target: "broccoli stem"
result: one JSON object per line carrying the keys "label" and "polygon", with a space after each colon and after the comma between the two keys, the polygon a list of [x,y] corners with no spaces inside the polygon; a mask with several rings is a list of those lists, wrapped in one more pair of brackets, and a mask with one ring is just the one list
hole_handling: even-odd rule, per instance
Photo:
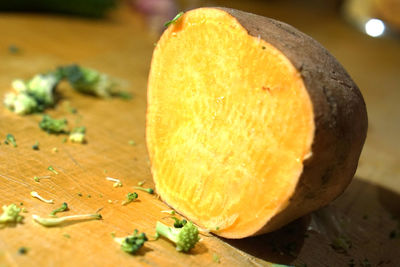
{"label": "broccoli stem", "polygon": [[144,191],[150,194],[154,194],[154,190],[151,188],[145,188],[138,186],[134,186],[133,188],[143,191]]}
{"label": "broccoli stem", "polygon": [[102,219],[102,216],[99,214],[84,214],[82,215],[76,215],[66,216],[58,218],[43,218],[37,215],[32,215],[33,220],[44,226],[48,227],[55,226],[62,224],[64,221],[69,220],[74,220],[93,219]]}
{"label": "broccoli stem", "polygon": [[158,221],[157,220],[156,228],[156,232],[162,236],[163,236],[172,241],[175,243],[177,242],[177,236],[176,234],[172,232],[172,228]]}

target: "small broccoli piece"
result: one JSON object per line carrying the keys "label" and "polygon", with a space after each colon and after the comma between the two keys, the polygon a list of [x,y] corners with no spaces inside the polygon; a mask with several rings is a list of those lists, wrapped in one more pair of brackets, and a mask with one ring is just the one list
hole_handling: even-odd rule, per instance
{"label": "small broccoli piece", "polygon": [[126,197],[126,201],[125,199],[122,203],[122,205],[126,205],[131,202],[135,201],[138,197],[138,194],[135,192],[131,193],[128,193]]}
{"label": "small broccoli piece", "polygon": [[138,186],[134,186],[133,188],[143,191],[144,191],[150,194],[154,194],[154,190],[151,188],[145,188]]}
{"label": "small broccoli piece", "polygon": [[64,66],[59,68],[59,72],[67,79],[72,87],[77,91],[81,93],[92,95],[104,98],[110,98],[114,93],[113,91],[115,84],[109,76],[96,70],[79,66],[75,64],[72,65]]}
{"label": "small broccoli piece", "polygon": [[39,150],[39,143],[37,140],[36,142],[32,147],[33,150]]}
{"label": "small broccoli piece", "polygon": [[188,222],[181,228],[169,227],[162,223],[158,221],[156,225],[156,232],[160,235],[166,238],[175,243],[177,251],[187,252],[194,247],[196,243],[200,240],[198,228],[192,223]]}
{"label": "small broccoli piece", "polygon": [[51,166],[49,166],[48,169],[50,171],[57,175],[60,174]]}
{"label": "small broccoli piece", "polygon": [[21,215],[18,214],[21,212],[21,208],[17,207],[17,205],[15,204],[11,204],[9,205],[3,205],[2,208],[3,212],[0,216],[0,224],[15,223],[21,223],[24,217]]}
{"label": "small broccoli piece", "polygon": [[57,218],[51,217],[53,218],[43,218],[37,215],[32,215],[33,220],[42,225],[46,227],[49,227],[61,225],[64,221],[70,220],[74,220],[93,219],[98,219],[96,220],[102,219],[102,215],[95,213],[97,214],[90,214],[78,215],[66,216]]}
{"label": "small broccoli piece", "polygon": [[175,215],[177,213],[173,210],[165,210],[161,211],[163,213],[167,213],[171,215]]}
{"label": "small broccoli piece", "polygon": [[61,77],[55,72],[51,72],[46,74],[39,74],[35,76],[30,80],[26,81],[19,79],[13,80],[12,85],[13,91],[5,95],[4,103],[7,108],[16,113],[21,115],[33,113],[42,111],[47,108],[53,106],[55,103],[55,96],[54,91],[59,82]]}
{"label": "small broccoli piece", "polygon": [[35,182],[38,182],[42,179],[49,179],[52,177],[48,176],[34,176],[34,178],[33,178]]}
{"label": "small broccoli piece", "polygon": [[34,98],[37,102],[41,110],[43,110],[48,107],[54,105],[55,101],[54,90],[60,81],[60,77],[55,72],[51,72],[46,74],[39,74],[35,76],[30,80],[26,83],[27,89],[27,93]]}
{"label": "small broccoli piece", "polygon": [[179,220],[179,219],[175,217],[170,217],[175,220],[174,225],[175,228],[182,228],[187,222],[187,220],[185,219]]}
{"label": "small broccoli piece", "polygon": [[106,180],[114,182],[113,187],[122,187],[122,184],[120,180],[115,178],[110,177],[106,177]]}
{"label": "small broccoli piece", "polygon": [[133,234],[129,236],[117,238],[118,237],[113,237],[115,242],[119,243],[121,245],[121,249],[126,252],[131,254],[135,254],[144,244],[148,239],[145,233],[138,233],[138,230],[135,229]]}
{"label": "small broccoli piece", "polygon": [[4,104],[6,107],[12,111],[17,114],[22,115],[33,113],[37,111],[38,109],[38,105],[35,99],[27,94],[25,93],[20,93],[10,92],[5,95]]}
{"label": "small broccoli piece", "polygon": [[69,136],[69,140],[73,142],[80,143],[84,143],[85,141],[85,139],[86,127],[82,126],[83,127],[77,127],[72,130]]}
{"label": "small broccoli piece", "polygon": [[12,147],[17,147],[17,145],[15,137],[11,134],[7,134],[6,138],[4,142],[6,144],[12,143],[11,144],[14,146]]}
{"label": "small broccoli piece", "polygon": [[62,203],[61,207],[58,208],[54,210],[50,213],[51,216],[55,216],[57,213],[62,212],[68,210],[68,205],[65,201],[64,203]]}
{"label": "small broccoli piece", "polygon": [[39,192],[33,191],[30,193],[32,197],[36,198],[44,202],[49,204],[53,204],[54,202],[54,200],[52,199],[49,200],[44,198],[37,193]]}
{"label": "small broccoli piece", "polygon": [[39,123],[39,127],[43,130],[49,133],[56,134],[62,133],[66,133],[67,131],[67,120],[65,119],[54,119],[49,116],[50,115],[45,115],[42,117],[42,121]]}

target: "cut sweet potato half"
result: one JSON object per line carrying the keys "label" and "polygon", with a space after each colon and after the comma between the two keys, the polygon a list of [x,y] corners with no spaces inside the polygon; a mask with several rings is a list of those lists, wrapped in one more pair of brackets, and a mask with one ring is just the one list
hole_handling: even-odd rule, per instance
{"label": "cut sweet potato half", "polygon": [[235,10],[223,8],[201,8],[187,12],[164,32],[154,51],[148,83],[148,104],[146,134],[152,172],[158,194],[169,205],[203,228],[209,229],[218,235],[229,238],[240,238],[272,231],[299,217],[325,205],[338,196],[352,179],[366,135],[367,119],[364,101],[357,87],[339,63],[317,42],[290,26],[274,20]]}

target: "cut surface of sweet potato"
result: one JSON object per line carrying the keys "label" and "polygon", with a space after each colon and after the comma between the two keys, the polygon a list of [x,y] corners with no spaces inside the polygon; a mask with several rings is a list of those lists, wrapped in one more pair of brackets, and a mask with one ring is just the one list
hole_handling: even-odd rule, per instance
{"label": "cut surface of sweet potato", "polygon": [[[316,88],[308,82],[298,65],[273,39],[271,43],[262,30],[257,34],[252,33],[253,24],[260,28],[267,27],[255,20],[262,19],[269,23],[269,19],[230,9],[214,8],[201,8],[187,12],[164,32],[154,51],[148,83],[148,103],[146,137],[152,172],[158,194],[167,204],[200,226],[227,238],[240,238],[274,230],[302,215],[326,204],[340,193],[352,178],[364,140],[357,141],[358,151],[326,153],[318,150],[334,144],[338,138],[330,136],[329,128],[344,127],[337,118],[334,126],[326,125],[340,110],[319,122],[318,116],[331,112],[336,99],[335,94],[323,104],[315,101],[324,90],[330,90],[329,86]],[[310,65],[308,71],[324,71],[323,66]],[[346,168],[340,173],[345,176],[335,181],[336,169]],[[272,23],[269,27],[277,27],[274,38],[280,39],[279,27]],[[320,142],[317,134],[326,134],[327,139]],[[332,161],[319,166],[313,166],[323,160]],[[319,197],[317,193],[329,190],[326,196]],[[365,138],[366,120],[361,127]],[[308,170],[311,178],[303,177]],[[337,104],[335,109],[340,109],[343,104]],[[297,208],[303,202],[307,207]],[[358,88],[348,89],[351,94]],[[344,166],[350,160],[349,168]],[[314,95],[313,90],[321,91]],[[315,199],[310,202],[306,197]],[[288,42],[289,47],[295,44]],[[308,160],[312,164],[307,167]],[[344,158],[338,159],[339,154]],[[288,41],[282,38],[283,43]]]}

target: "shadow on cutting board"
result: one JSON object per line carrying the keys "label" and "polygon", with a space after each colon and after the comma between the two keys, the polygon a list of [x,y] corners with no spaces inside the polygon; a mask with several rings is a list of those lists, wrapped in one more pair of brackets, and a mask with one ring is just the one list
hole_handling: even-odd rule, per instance
{"label": "shadow on cutting board", "polygon": [[355,177],[346,192],[328,206],[322,209],[295,221],[277,231],[264,235],[237,240],[224,239],[224,241],[251,256],[270,262],[298,266],[394,266],[400,262],[400,254],[398,250],[400,243],[400,195],[383,187],[369,183],[359,178]]}

